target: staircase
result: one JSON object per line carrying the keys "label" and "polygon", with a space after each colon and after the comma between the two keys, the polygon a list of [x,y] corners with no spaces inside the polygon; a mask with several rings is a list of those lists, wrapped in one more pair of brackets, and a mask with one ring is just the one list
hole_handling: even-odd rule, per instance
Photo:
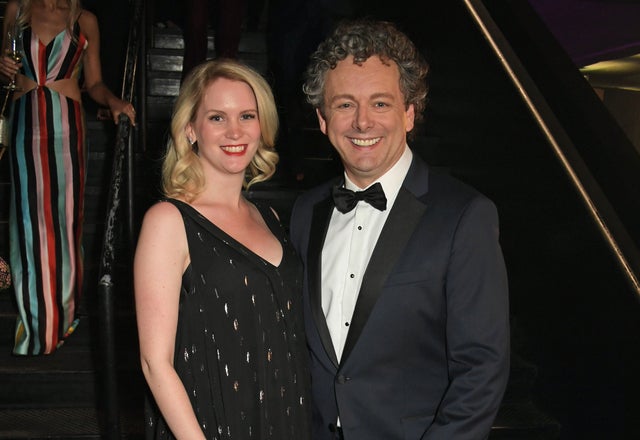
{"label": "staircase", "polygon": [[[12,341],[17,311],[11,290],[0,292],[0,439],[99,439],[104,429],[101,382],[103,378],[99,348],[98,318],[96,314],[98,267],[101,249],[108,186],[114,141],[115,127],[111,121],[99,120],[89,104],[87,111],[88,167],[85,206],[84,244],[85,254],[85,270],[84,297],[79,306],[80,323],[75,332],[58,351],[49,356],[19,357],[11,355]],[[118,372],[123,390],[121,419],[126,437],[131,439],[142,438],[141,413],[142,397],[142,380],[137,353],[135,324],[130,297],[120,300],[118,330]],[[1,255],[8,256],[8,161],[3,159],[0,163],[0,184],[2,205],[0,209]]]}
{"label": "staircase", "polygon": [[[74,333],[56,353],[47,356],[25,357],[11,355],[14,329],[17,312],[12,290],[0,291],[0,439],[101,439],[105,430],[105,424],[102,383],[104,371],[99,346],[99,321],[96,315],[98,264],[100,257],[115,135],[115,126],[112,121],[99,117],[99,109],[88,96],[83,96],[86,114],[87,142],[87,171],[83,241],[85,257],[85,275],[83,299],[79,305],[79,325]],[[130,288],[127,297],[118,301],[118,374],[121,390],[121,419],[123,438],[142,439],[142,377],[140,373]],[[9,203],[9,162],[6,155],[0,162],[0,256],[8,259],[9,248],[8,229]],[[0,7],[3,16],[6,2],[2,0]]]}

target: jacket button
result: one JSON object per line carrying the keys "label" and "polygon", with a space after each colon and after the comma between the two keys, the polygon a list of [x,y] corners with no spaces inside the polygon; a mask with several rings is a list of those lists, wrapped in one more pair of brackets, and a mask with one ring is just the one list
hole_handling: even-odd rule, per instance
{"label": "jacket button", "polygon": [[343,375],[339,375],[337,378],[338,383],[341,384],[345,384],[349,379],[349,378]]}

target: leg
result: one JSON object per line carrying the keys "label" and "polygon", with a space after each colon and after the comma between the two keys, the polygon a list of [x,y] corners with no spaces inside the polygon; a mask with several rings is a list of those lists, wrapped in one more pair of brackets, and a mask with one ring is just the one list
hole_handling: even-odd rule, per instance
{"label": "leg", "polygon": [[185,4],[186,14],[183,27],[184,42],[185,46],[182,73],[182,78],[184,78],[194,66],[206,60],[207,54],[207,31],[209,12],[208,4],[210,0],[186,0]]}
{"label": "leg", "polygon": [[242,25],[247,12],[247,0],[219,0],[216,18],[215,47],[217,58],[237,58],[238,54],[239,44],[242,33]]}

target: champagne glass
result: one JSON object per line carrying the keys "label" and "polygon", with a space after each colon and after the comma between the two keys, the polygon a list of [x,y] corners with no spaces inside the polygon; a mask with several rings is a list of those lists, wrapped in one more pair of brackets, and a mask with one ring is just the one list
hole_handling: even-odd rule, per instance
{"label": "champagne glass", "polygon": [[[20,63],[22,59],[23,46],[22,32],[20,28],[17,24],[7,32],[7,46],[5,49],[5,54],[17,63]],[[6,89],[14,91],[19,90],[16,84],[15,75],[11,80],[9,84],[5,86]]]}

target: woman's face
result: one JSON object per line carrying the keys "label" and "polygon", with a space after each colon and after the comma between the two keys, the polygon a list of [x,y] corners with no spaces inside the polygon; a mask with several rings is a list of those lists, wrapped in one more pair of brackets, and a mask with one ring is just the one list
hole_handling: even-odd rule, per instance
{"label": "woman's face", "polygon": [[256,99],[252,89],[247,83],[223,78],[218,78],[207,85],[201,103],[197,110],[195,120],[187,125],[186,134],[188,138],[197,142],[199,156],[205,171],[209,167],[219,173],[232,174],[242,174],[243,179],[246,169],[257,151],[261,137],[260,124]]}

